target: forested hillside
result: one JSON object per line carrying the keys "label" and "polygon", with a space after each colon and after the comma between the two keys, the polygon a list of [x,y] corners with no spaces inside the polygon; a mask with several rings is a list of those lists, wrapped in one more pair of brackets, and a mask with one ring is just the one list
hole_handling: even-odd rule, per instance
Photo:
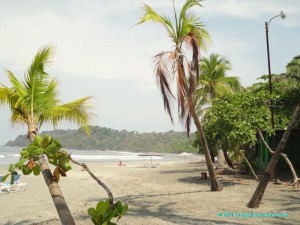
{"label": "forested hillside", "polygon": [[[154,152],[177,153],[184,151],[189,152],[197,152],[197,149],[192,146],[192,143],[194,139],[194,135],[191,135],[189,140],[184,132],[169,131],[164,133],[139,133],[134,131],[130,132],[125,130],[121,131],[95,126],[91,128],[91,135],[87,136],[81,129],[75,130],[59,130],[43,132],[41,135],[48,134],[60,141],[64,148],[77,149],[81,149],[118,150],[122,150],[140,152],[145,152],[149,151]],[[25,135],[20,135],[14,141],[10,141],[5,145],[10,146],[27,146],[29,142]]]}

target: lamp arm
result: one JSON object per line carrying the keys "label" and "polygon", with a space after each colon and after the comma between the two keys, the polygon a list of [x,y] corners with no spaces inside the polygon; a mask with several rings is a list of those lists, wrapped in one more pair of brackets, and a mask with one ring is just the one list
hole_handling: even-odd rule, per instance
{"label": "lamp arm", "polygon": [[267,26],[268,27],[269,27],[269,23],[272,22],[270,21],[277,17],[281,16],[281,14],[280,14],[278,15],[277,15],[273,17],[268,21]]}

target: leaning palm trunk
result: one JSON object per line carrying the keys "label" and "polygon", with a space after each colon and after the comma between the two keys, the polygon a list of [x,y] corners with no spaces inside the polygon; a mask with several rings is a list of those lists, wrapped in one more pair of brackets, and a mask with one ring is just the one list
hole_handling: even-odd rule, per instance
{"label": "leaning palm trunk", "polygon": [[[64,198],[60,188],[58,184],[55,180],[49,167],[43,155],[40,155],[39,160],[39,164],[45,181],[50,193],[55,206],[59,216],[62,224],[65,225],[74,225],[75,223],[67,204]],[[36,125],[33,123],[28,123],[28,137],[30,140],[32,143],[37,133]]]}
{"label": "leaning palm trunk", "polygon": [[295,111],[288,126],[281,139],[271,159],[268,164],[266,169],[263,175],[260,180],[259,184],[256,190],[251,199],[247,205],[250,208],[257,208],[259,207],[266,188],[269,180],[274,171],[275,168],[278,160],[281,154],[284,149],[288,139],[293,129],[294,125],[295,125],[300,114],[300,103],[298,103],[296,107]]}
{"label": "leaning palm trunk", "polygon": [[[293,176],[293,185],[298,186],[299,184],[298,180],[299,181],[300,180],[297,176],[296,172],[291,162],[287,156],[286,154],[282,153],[281,154],[282,158],[283,157],[290,168],[291,172]],[[259,135],[264,144],[270,153],[271,154],[272,154],[273,156],[274,152],[269,146],[264,139],[264,138],[260,130],[258,130]]]}
{"label": "leaning palm trunk", "polygon": [[211,191],[222,191],[222,187],[220,183],[218,182],[215,171],[213,167],[213,165],[209,150],[204,132],[201,124],[197,115],[196,114],[195,110],[191,110],[191,113],[195,124],[200,137],[203,148],[207,166],[210,178],[211,184]]}

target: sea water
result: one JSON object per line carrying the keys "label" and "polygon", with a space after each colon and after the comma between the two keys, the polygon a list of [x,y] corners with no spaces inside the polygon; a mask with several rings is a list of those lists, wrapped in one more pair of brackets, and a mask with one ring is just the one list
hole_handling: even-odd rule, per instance
{"label": "sea water", "polygon": [[[124,151],[115,151],[93,150],[80,150],[66,149],[72,156],[73,159],[82,162],[95,161],[116,162],[120,161],[124,162],[137,161],[147,161],[145,160],[154,161],[159,161],[157,162],[166,161],[176,161],[183,162],[184,158],[175,154],[162,154],[159,156],[139,156],[140,153]],[[20,156],[20,152],[22,149],[22,147],[18,147],[0,146],[0,164],[6,164],[15,163],[19,160]],[[192,155],[185,159],[190,160],[195,160],[193,161],[203,160],[203,155]]]}

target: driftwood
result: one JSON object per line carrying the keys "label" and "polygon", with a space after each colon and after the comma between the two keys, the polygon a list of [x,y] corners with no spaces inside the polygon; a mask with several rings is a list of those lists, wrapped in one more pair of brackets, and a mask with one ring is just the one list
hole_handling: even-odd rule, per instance
{"label": "driftwood", "polygon": [[[288,158],[286,154],[282,153],[281,152],[281,156],[284,158],[288,165],[291,171],[293,176],[293,180],[292,185],[294,186],[298,186],[299,184],[300,179],[298,178],[294,168],[291,162]],[[274,152],[269,146],[264,139],[264,138],[260,130],[258,130],[258,133],[262,141],[270,153],[271,155],[272,153],[273,156]]]}
{"label": "driftwood", "polygon": [[257,181],[259,181],[259,179],[256,174],[253,168],[248,160],[245,156],[244,154],[243,156],[242,156],[244,160],[248,166],[252,174]]}
{"label": "driftwood", "polygon": [[67,156],[73,163],[78,165],[85,169],[90,175],[93,179],[97,181],[97,182],[107,193],[109,198],[109,202],[111,207],[114,208],[115,206],[114,207],[113,195],[109,188],[96,176],[94,174],[88,167],[85,163],[81,163],[73,159],[70,154],[66,154]]}

